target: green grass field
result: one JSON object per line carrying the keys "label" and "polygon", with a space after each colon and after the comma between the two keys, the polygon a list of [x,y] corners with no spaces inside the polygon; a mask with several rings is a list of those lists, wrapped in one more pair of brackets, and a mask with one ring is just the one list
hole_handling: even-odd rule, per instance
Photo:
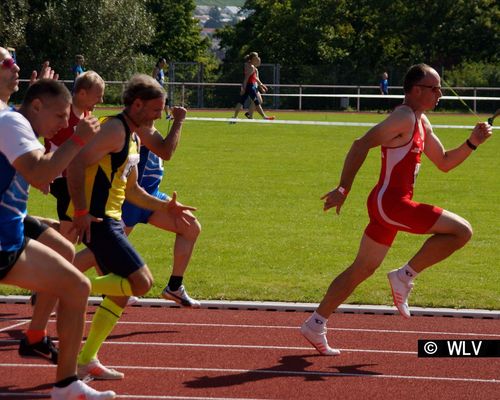
{"label": "green grass field", "polygon": [[[202,232],[185,279],[190,294],[199,299],[264,300],[310,302],[319,302],[331,280],[353,260],[367,220],[365,201],[379,174],[379,149],[372,151],[358,175],[340,216],[322,211],[321,196],[337,185],[345,155],[353,140],[365,132],[367,127],[347,127],[258,124],[186,121],[181,141],[173,160],[165,164],[166,175],[161,188],[168,193],[177,190],[181,202],[198,207],[197,215],[202,225]],[[424,157],[416,187],[415,200],[439,205],[468,219],[476,231],[467,247],[419,276],[409,305],[419,306],[500,309],[500,259],[498,249],[500,199],[496,158],[500,150],[499,138],[493,137],[462,165],[447,174],[440,172]],[[358,288],[347,302],[355,304],[393,304],[385,272],[405,263],[423,242],[425,237],[400,233],[385,261],[376,273]],[[157,281],[149,296],[157,298],[170,273],[173,235],[148,226],[139,226],[130,238],[152,270]],[[378,114],[330,113],[277,113],[279,119],[374,122],[386,117]],[[32,215],[55,216],[55,200],[32,189],[29,210]],[[446,148],[456,146],[468,137],[469,132],[462,129],[435,129]],[[431,122],[435,124],[474,125],[475,116],[430,114]],[[229,117],[231,112],[190,112],[189,116]],[[156,126],[164,133],[168,127],[164,120]],[[4,292],[21,293],[4,286]]]}

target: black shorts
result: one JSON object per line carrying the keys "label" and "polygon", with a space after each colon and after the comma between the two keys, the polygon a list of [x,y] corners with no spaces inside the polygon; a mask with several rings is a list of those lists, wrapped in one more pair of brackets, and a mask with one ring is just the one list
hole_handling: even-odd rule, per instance
{"label": "black shorts", "polygon": [[18,259],[24,250],[26,246],[26,244],[29,239],[25,238],[20,248],[14,251],[0,251],[0,280],[4,279],[16,263]]}
{"label": "black shorts", "polygon": [[125,278],[145,265],[144,261],[130,243],[124,231],[122,222],[108,217],[104,217],[102,222],[93,222],[91,225],[91,242],[84,242],[87,247],[93,252],[97,263],[103,274],[114,273]]}
{"label": "black shorts", "polygon": [[57,208],[57,212],[59,221],[71,221],[72,219],[67,215],[67,211],[70,203],[70,197],[68,189],[66,177],[57,177],[50,185],[50,193],[56,198]]}
{"label": "black shorts", "polygon": [[45,223],[27,214],[23,221],[24,227],[24,235],[29,238],[36,240],[40,237],[39,236],[49,228]]}

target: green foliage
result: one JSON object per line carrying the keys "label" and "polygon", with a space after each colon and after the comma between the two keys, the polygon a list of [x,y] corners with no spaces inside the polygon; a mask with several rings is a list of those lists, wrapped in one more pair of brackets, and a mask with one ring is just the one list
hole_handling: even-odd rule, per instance
{"label": "green foliage", "polygon": [[205,56],[209,48],[209,43],[207,39],[200,36],[201,29],[192,15],[195,8],[194,0],[184,0],[180,2],[176,0],[146,0],[147,9],[154,16],[153,21],[156,32],[152,40],[150,45],[144,48],[147,53],[152,55],[157,58],[164,57],[168,60],[183,61],[200,61]]}
{"label": "green foliage", "polygon": [[0,46],[5,47],[12,47],[17,48],[25,43],[25,29],[28,18],[27,7],[27,0],[2,0],[2,6],[0,9]]}
{"label": "green foliage", "polygon": [[498,64],[482,62],[475,62],[465,61],[454,68],[452,71],[446,72],[446,82],[453,86],[461,86],[470,87],[479,86],[492,87],[496,85],[500,82],[500,70]]}
{"label": "green foliage", "polygon": [[[240,63],[244,55],[251,51],[258,51],[264,62],[280,64],[282,81],[289,83],[320,83],[327,78],[331,84],[339,83],[350,84],[370,82],[383,71],[387,70],[393,82],[399,83],[406,69],[414,63],[425,62],[438,69],[445,68],[449,70],[467,60],[490,63],[498,65],[500,52],[500,5],[494,0],[423,0],[411,2],[398,0],[246,0],[244,8],[252,13],[247,19],[232,27],[226,27],[218,33],[223,49],[227,52],[225,62],[229,64]],[[306,66],[329,65],[331,69],[341,71],[329,75],[311,74]],[[224,67],[224,76],[231,76],[232,68]]]}
{"label": "green foliage", "polygon": [[57,2],[30,1],[30,18],[27,25],[26,46],[20,54],[20,60],[25,76],[43,60],[48,59],[61,76],[61,78],[72,79],[71,69],[76,54],[83,54],[86,59],[85,68],[95,70],[107,80],[127,79],[131,74],[137,71],[142,56],[138,56],[139,48],[150,40],[153,33],[150,15],[146,11],[145,2],[141,0],[99,0],[88,2],[73,0],[62,0]]}

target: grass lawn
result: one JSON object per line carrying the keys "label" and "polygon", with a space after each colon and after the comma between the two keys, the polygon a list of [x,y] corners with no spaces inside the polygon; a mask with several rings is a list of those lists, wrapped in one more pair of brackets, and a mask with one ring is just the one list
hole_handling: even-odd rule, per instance
{"label": "grass lawn", "polygon": [[[321,196],[337,185],[345,156],[353,140],[365,132],[367,127],[352,127],[256,124],[186,121],[180,144],[173,159],[165,165],[165,178],[161,188],[168,193],[177,190],[181,202],[198,207],[197,215],[202,225],[202,232],[185,278],[187,289],[195,298],[319,302],[331,280],[353,260],[367,220],[365,201],[379,174],[379,149],[371,151],[356,180],[340,216],[322,211]],[[475,230],[474,237],[466,247],[420,276],[410,300],[414,306],[500,309],[500,258],[497,250],[499,231],[499,177],[496,162],[500,147],[498,139],[494,137],[457,168],[446,174],[438,171],[425,156],[416,185],[415,200],[439,205],[468,219]],[[400,233],[385,261],[376,273],[353,293],[347,302],[359,304],[393,304],[385,273],[406,262],[424,241],[424,237]],[[157,297],[169,276],[174,235],[148,226],[138,226],[130,238],[152,270],[157,281],[149,296]],[[292,119],[355,122],[377,122],[386,116],[378,114],[277,112],[278,119]],[[32,188],[29,209],[32,215],[55,216],[55,201]],[[435,129],[446,148],[454,147],[466,139],[470,132],[459,129]],[[429,114],[433,124],[474,125],[475,116]],[[188,116],[230,117],[231,111],[208,112],[192,112]],[[167,129],[167,123],[163,120],[156,126],[164,133]],[[3,292],[20,293],[3,286]]]}

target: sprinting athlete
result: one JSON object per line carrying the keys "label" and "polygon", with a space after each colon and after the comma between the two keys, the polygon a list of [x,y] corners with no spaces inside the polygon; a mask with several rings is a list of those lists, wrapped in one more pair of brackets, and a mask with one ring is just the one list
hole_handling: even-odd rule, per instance
{"label": "sprinting athlete", "polygon": [[445,150],[424,112],[433,109],[442,95],[439,74],[427,64],[417,64],[409,69],[404,80],[405,99],[402,105],[396,108],[391,115],[354,142],[346,158],[338,187],[323,196],[325,211],[335,207],[338,214],[346,199],[355,177],[371,148],[381,146],[382,167],[379,181],[368,198],[368,210],[370,221],[364,232],[356,259],[347,269],[334,279],[319,306],[310,318],[305,321],[301,328],[302,335],[323,355],[339,355],[339,350],[329,347],[326,335],[326,323],[330,315],[353,291],[358,285],[369,277],[380,266],[399,231],[431,235],[417,253],[403,266],[388,273],[388,277],[396,307],[403,317],[410,318],[408,298],[416,276],[425,269],[443,260],[465,245],[472,237],[472,227],[464,218],[436,206],[420,203],[412,200],[414,183],[420,167],[420,160],[422,152],[441,170],[446,172],[458,166],[492,135],[491,127],[486,123],[478,123],[466,141],[455,149]]}
{"label": "sprinting athlete", "polygon": [[[142,126],[152,126],[154,120],[160,118],[164,103],[164,89],[151,77],[139,74],[133,76],[126,85],[123,95],[124,108],[123,112],[102,122],[100,131],[80,152],[67,169],[67,179],[71,202],[67,215],[73,215],[73,225],[77,232],[77,236],[92,252],[103,276],[91,279],[92,291],[106,296],[95,313],[87,339],[78,359],[78,375],[83,378],[89,376],[94,379],[123,379],[124,374],[101,364],[97,356],[99,349],[118,321],[126,305],[129,296],[145,294],[152,287],[153,279],[150,270],[130,243],[123,229],[121,218],[121,209],[125,198],[140,207],[156,211],[166,208],[176,217],[176,222],[180,224],[188,224],[184,213],[195,208],[181,205],[177,202],[175,191],[170,201],[164,201],[148,194],[137,183],[137,165],[139,161],[139,141],[134,132]],[[80,266],[76,260],[75,265]]]}
{"label": "sprinting athlete", "polygon": [[[0,229],[0,281],[5,284],[17,286],[49,295],[59,300],[58,329],[60,349],[57,359],[56,382],[51,392],[51,399],[56,400],[83,398],[90,400],[109,399],[116,397],[113,391],[97,392],[76,378],[76,358],[82,337],[86,305],[90,287],[89,280],[63,257],[55,251],[41,243],[26,236],[23,221],[25,217],[30,185],[42,189],[46,188],[52,179],[65,168],[80,149],[80,143],[85,143],[98,129],[98,120],[88,120],[85,128],[75,133],[76,138],[70,140],[56,152],[46,155],[34,131],[43,137],[51,137],[61,128],[67,125],[70,102],[70,93],[63,84],[52,80],[43,79],[32,85],[28,90],[19,112],[5,111],[0,112]],[[12,64],[8,69],[0,72],[0,78],[4,78],[3,74],[11,74],[14,78],[20,69]],[[5,56],[0,49],[0,65],[4,65]]]}
{"label": "sprinting athlete", "polygon": [[[122,219],[125,225],[125,231],[128,235],[138,223],[150,224],[162,229],[176,233],[176,238],[173,253],[173,270],[167,285],[162,291],[162,295],[165,299],[174,301],[185,307],[200,308],[200,303],[189,296],[183,285],[183,277],[189,262],[198,236],[201,230],[198,220],[187,210],[184,217],[188,224],[177,224],[175,215],[168,209],[153,211],[141,208],[125,201],[122,208]],[[140,159],[138,166],[138,183],[146,192],[159,199],[168,201],[170,198],[159,190],[163,175],[163,160],[170,160],[176,150],[181,134],[182,125],[186,115],[186,109],[181,107],[173,107],[172,112],[173,123],[168,135],[164,138],[153,126],[137,129],[136,132],[141,140]]]}

